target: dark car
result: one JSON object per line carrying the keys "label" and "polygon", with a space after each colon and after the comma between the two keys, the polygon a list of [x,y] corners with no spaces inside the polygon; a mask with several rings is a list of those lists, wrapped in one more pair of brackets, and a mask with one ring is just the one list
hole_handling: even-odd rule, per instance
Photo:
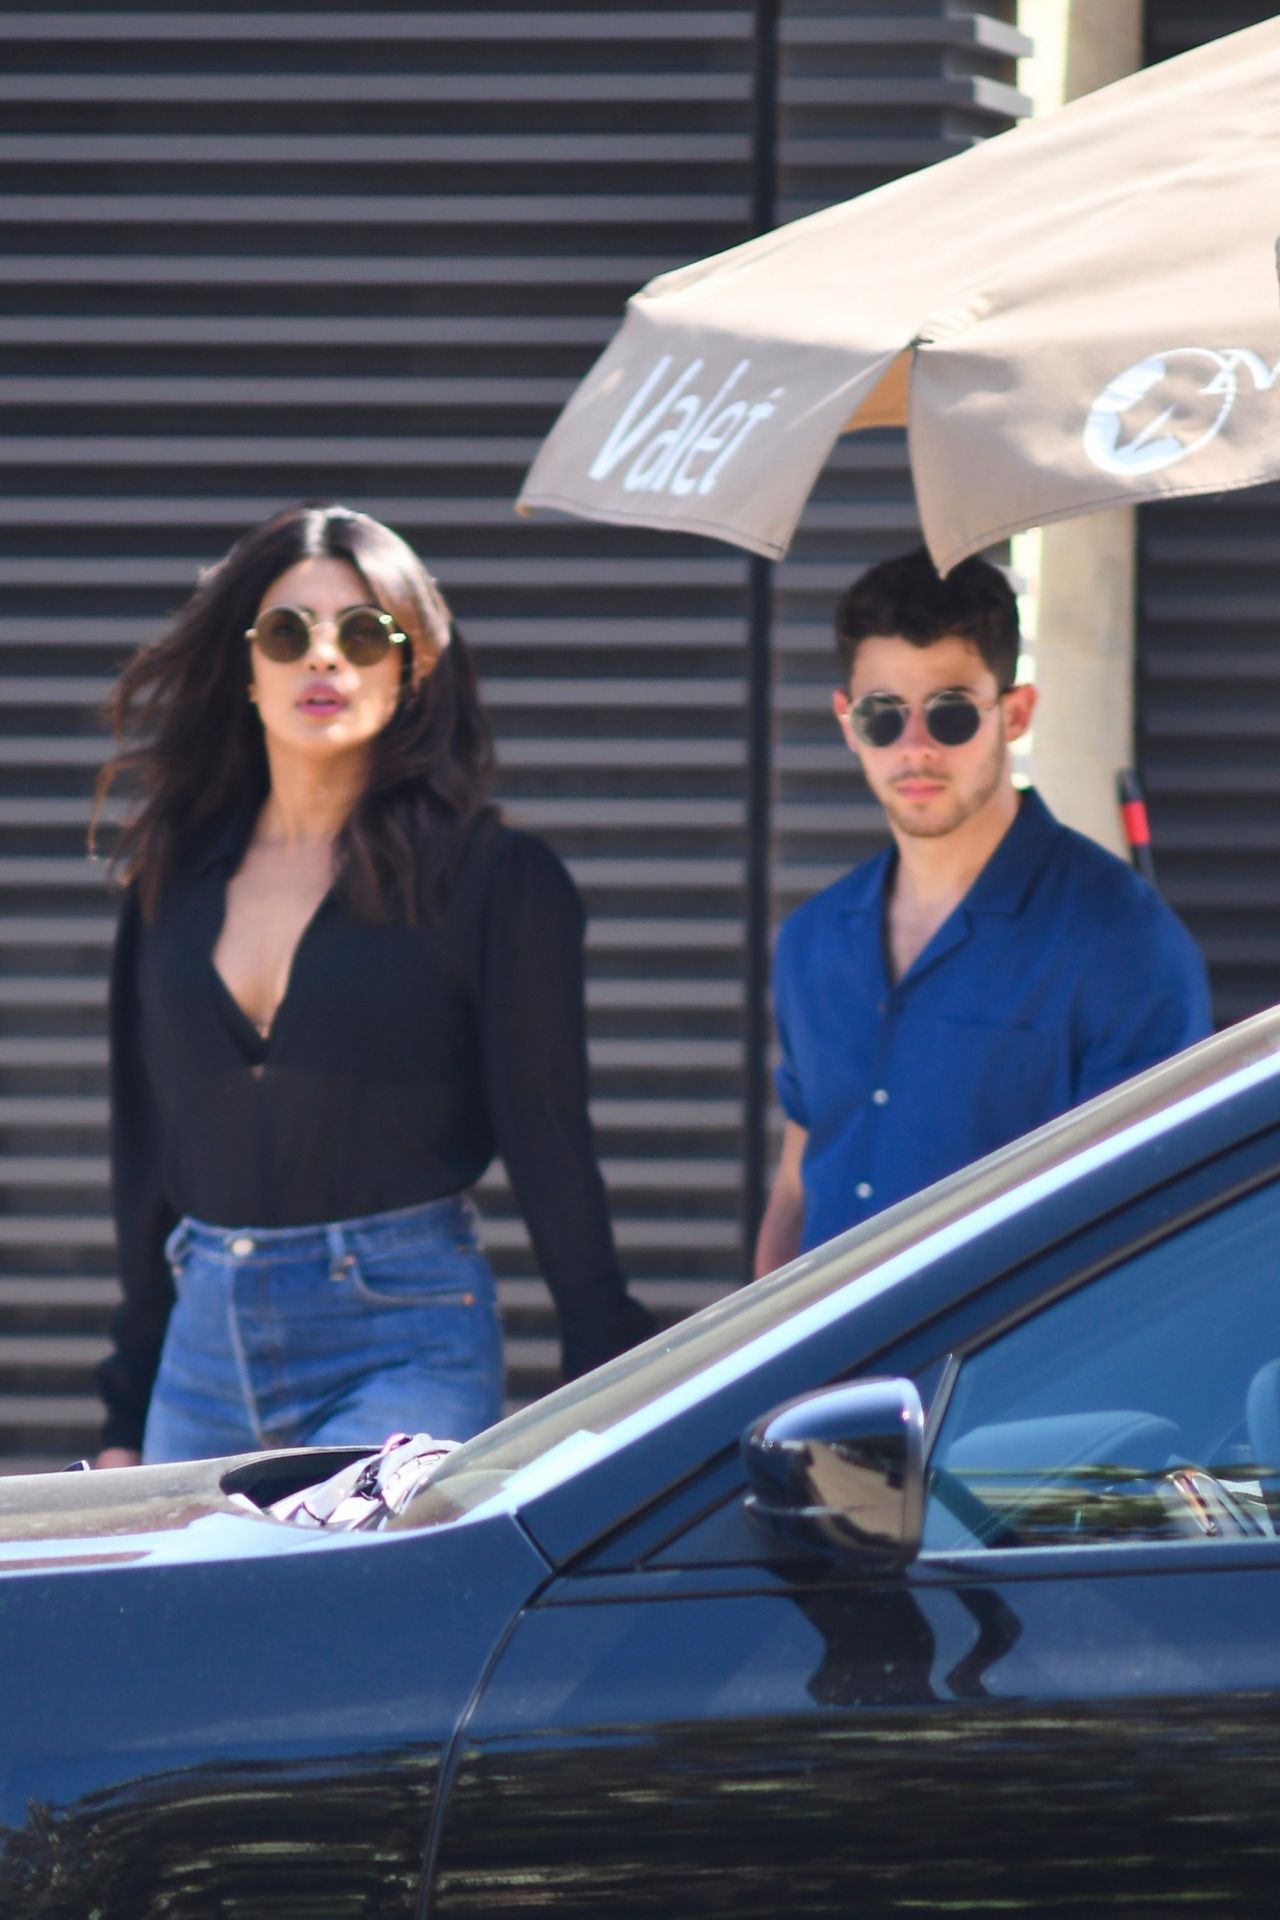
{"label": "dark car", "polygon": [[727,1915],[1273,1915],[1280,1894],[1280,1013],[1235,1028],[802,1259],[457,1449],[382,1484],[373,1456],[301,1453],[0,1482],[0,1912],[6,1920],[308,1920]]}

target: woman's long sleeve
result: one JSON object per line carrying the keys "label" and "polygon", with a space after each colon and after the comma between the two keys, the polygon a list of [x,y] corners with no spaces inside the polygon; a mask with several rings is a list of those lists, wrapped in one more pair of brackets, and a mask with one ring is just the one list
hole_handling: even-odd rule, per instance
{"label": "woman's long sleeve", "polygon": [[498,852],[490,880],[480,959],[480,1020],[486,1087],[495,1138],[560,1317],[565,1378],[572,1378],[631,1346],[655,1330],[649,1310],[629,1295],[616,1255],[589,1117],[583,970],[584,913],[576,888],[559,859],[539,840],[511,831]]}
{"label": "woman's long sleeve", "polygon": [[102,1445],[140,1448],[147,1407],[174,1298],[163,1244],[176,1219],[163,1194],[158,1119],[142,1056],[136,969],[143,921],[132,889],[123,903],[112,963],[110,997],[111,1152],[113,1201],[122,1299],[112,1319],[113,1350],[97,1369],[97,1385],[107,1410]]}

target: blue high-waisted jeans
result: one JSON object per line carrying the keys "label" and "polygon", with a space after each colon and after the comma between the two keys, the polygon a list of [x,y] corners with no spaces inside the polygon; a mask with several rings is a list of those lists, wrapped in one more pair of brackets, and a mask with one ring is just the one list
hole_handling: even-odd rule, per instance
{"label": "blue high-waisted jeans", "polygon": [[323,1225],[288,1229],[222,1228],[184,1218],[166,1244],[176,1295],[151,1400],[142,1448],[145,1463],[207,1457],[284,1445],[380,1444],[393,1431],[425,1431],[445,1440],[467,1438],[500,1418],[502,1395],[501,1339],[493,1277],[476,1241],[474,1208],[464,1196],[454,1196],[408,1209]]}

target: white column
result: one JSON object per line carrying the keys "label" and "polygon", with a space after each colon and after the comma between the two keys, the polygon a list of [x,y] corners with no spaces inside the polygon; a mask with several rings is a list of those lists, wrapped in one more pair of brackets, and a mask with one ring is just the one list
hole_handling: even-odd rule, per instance
{"label": "white column", "polygon": [[[1035,784],[1058,817],[1118,852],[1125,852],[1115,797],[1115,773],[1132,762],[1136,526],[1133,509],[1115,509],[1019,536],[1013,543],[1013,566],[1026,583],[1022,618],[1028,639],[1028,669],[1039,687],[1040,703],[1028,752],[1020,758],[1019,771]],[[1019,87],[1033,98],[1035,116],[1134,70],[1142,63],[1142,0],[1019,0],[1018,25],[1035,39],[1035,54],[1019,64]]]}

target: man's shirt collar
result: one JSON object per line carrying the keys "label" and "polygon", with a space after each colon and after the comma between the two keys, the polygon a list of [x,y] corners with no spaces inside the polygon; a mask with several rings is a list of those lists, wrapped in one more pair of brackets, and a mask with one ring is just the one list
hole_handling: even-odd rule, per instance
{"label": "man's shirt collar", "polygon": [[1028,788],[1022,794],[1018,810],[1012,823],[960,904],[966,912],[1012,916],[1018,912],[1042,867],[1052,841],[1062,830],[1034,789]]}
{"label": "man's shirt collar", "polygon": [[891,985],[885,948],[887,899],[897,862],[896,848],[890,847],[852,871],[842,884],[845,890],[839,909],[845,917],[875,917],[875,936],[859,942],[873,998],[883,1001],[896,987],[910,986],[971,937],[975,915],[1014,917],[1018,913],[1042,865],[1050,843],[1061,830],[1033,788],[1023,791],[1016,815],[976,880],[899,980]]}
{"label": "man's shirt collar", "polygon": [[[955,911],[1013,916],[1019,910],[1042,865],[1053,838],[1062,830],[1034,789],[1024,789],[1013,821]],[[839,910],[845,915],[882,914],[897,863],[896,849],[890,846],[852,870],[840,884],[843,892]]]}

